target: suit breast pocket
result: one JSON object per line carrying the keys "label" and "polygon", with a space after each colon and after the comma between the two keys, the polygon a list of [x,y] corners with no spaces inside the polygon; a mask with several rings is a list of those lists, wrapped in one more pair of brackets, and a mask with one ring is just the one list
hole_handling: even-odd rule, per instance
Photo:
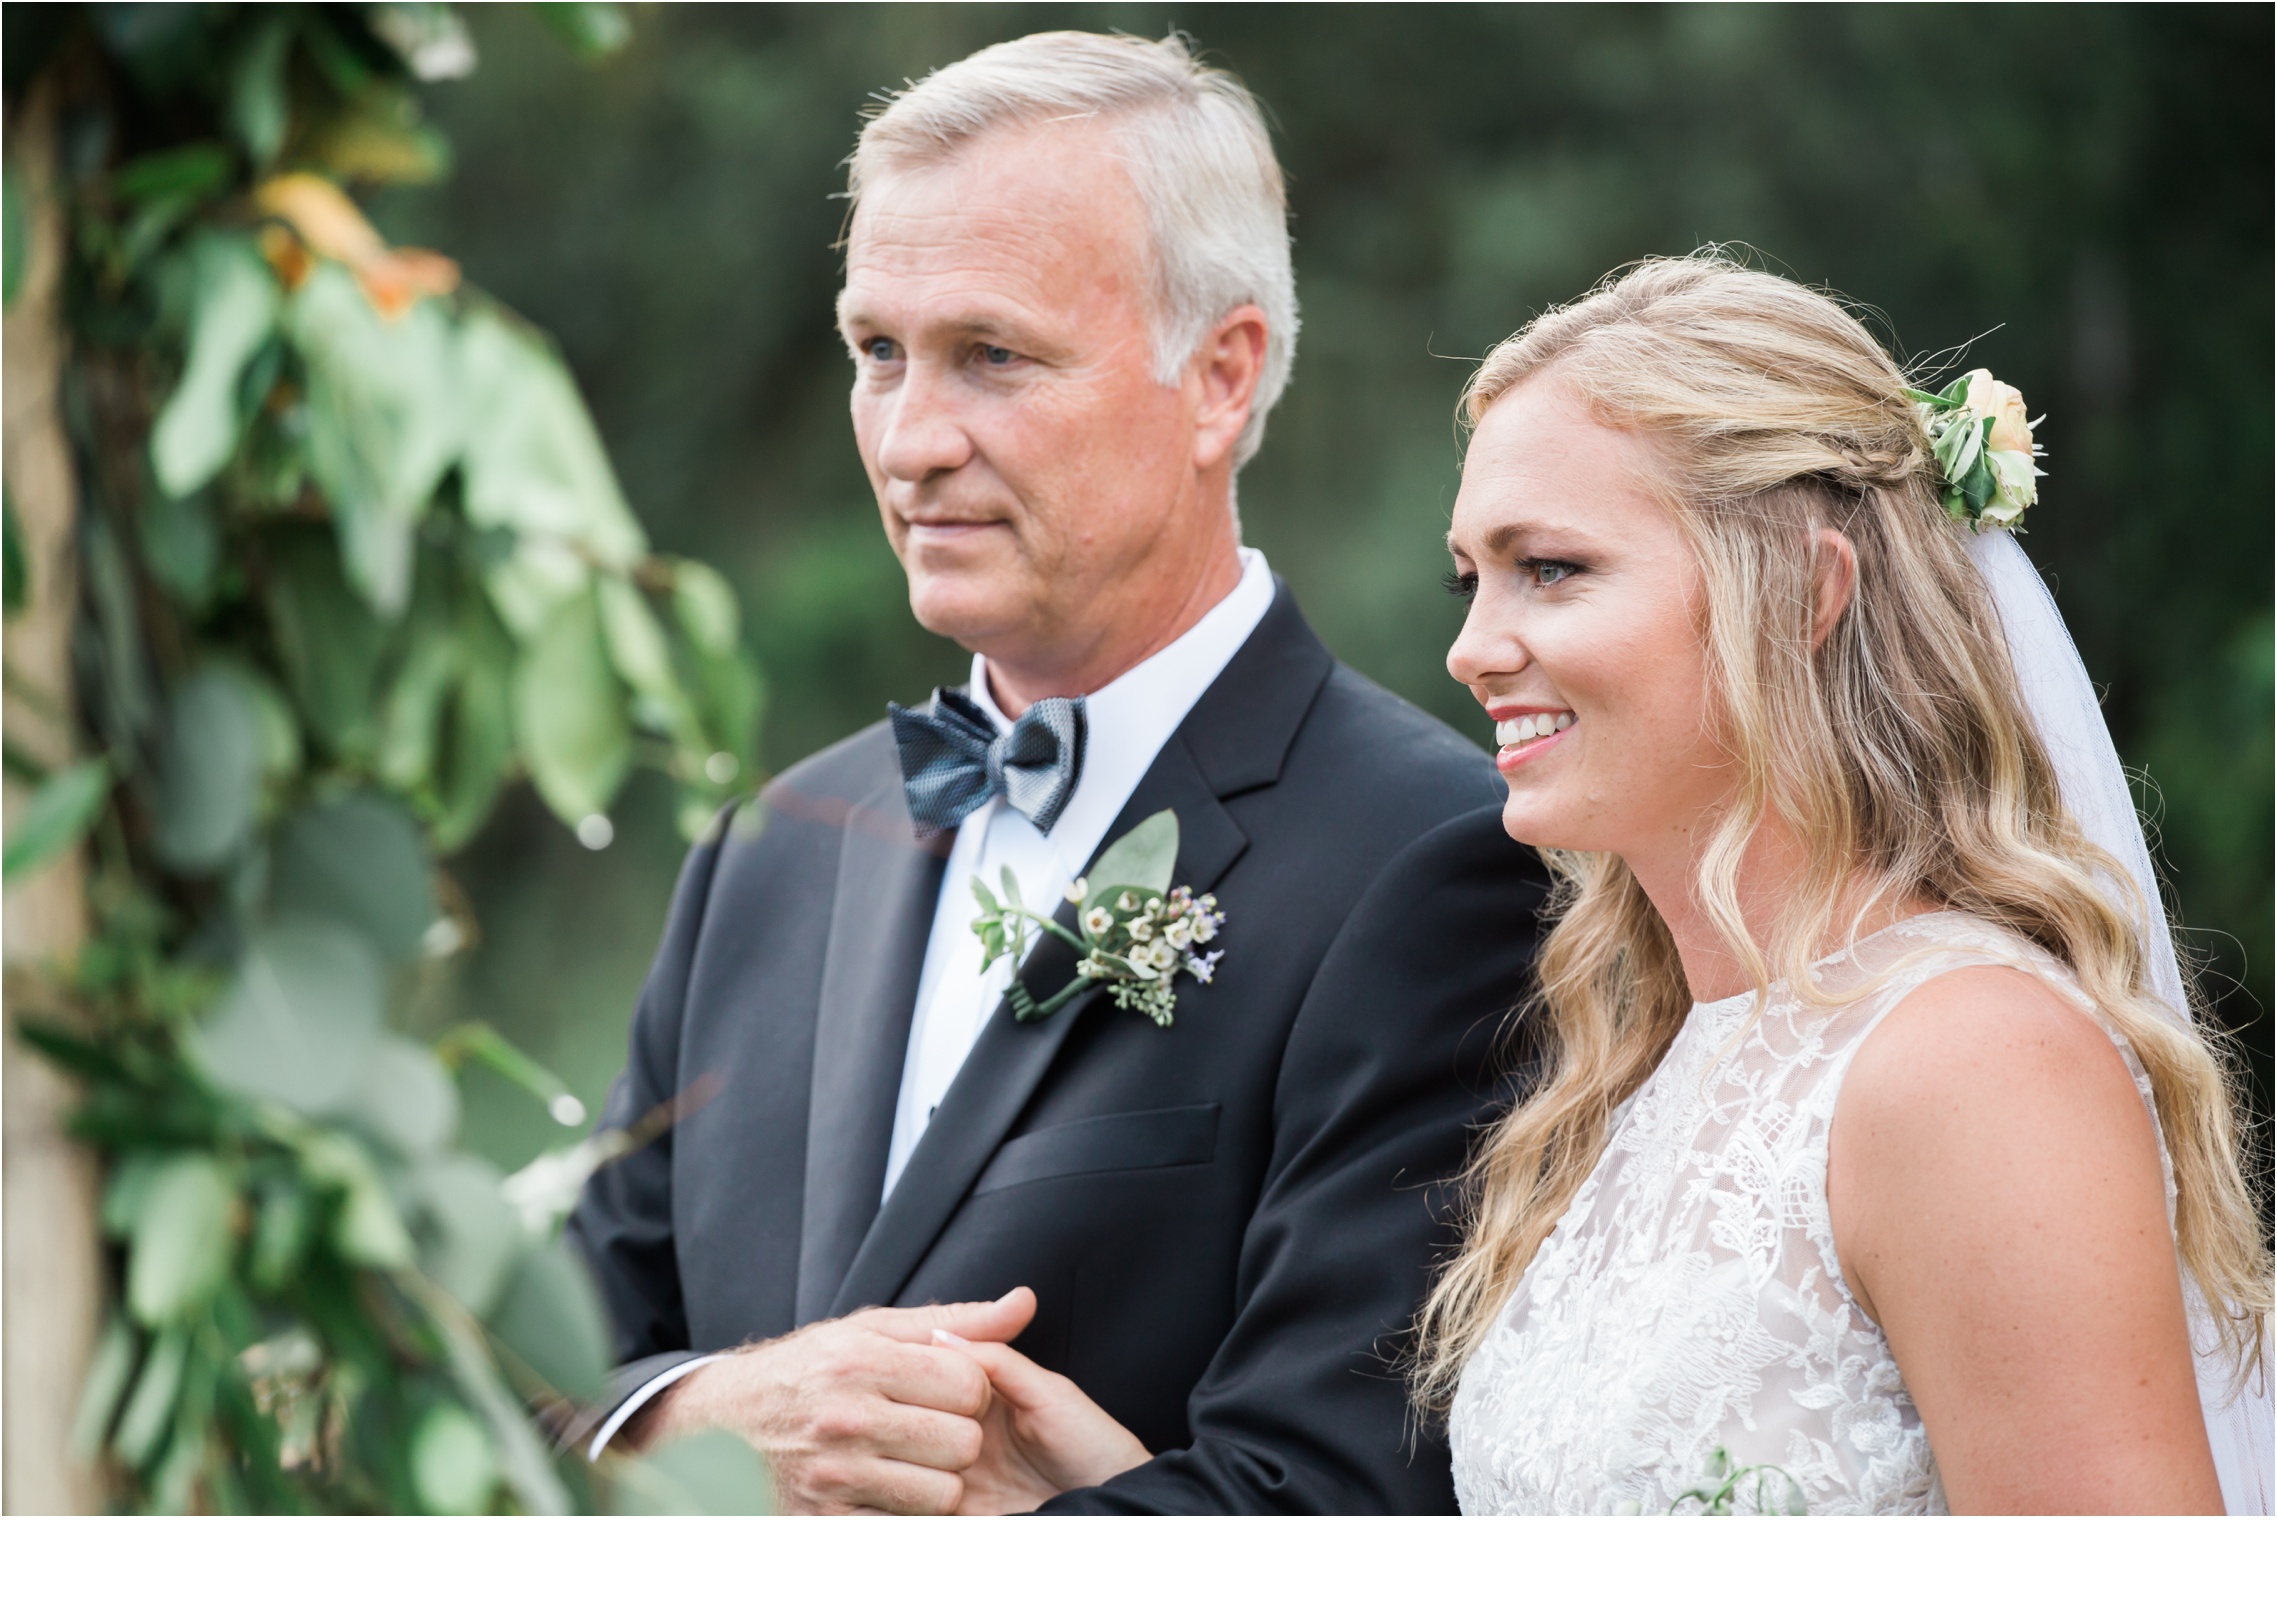
{"label": "suit breast pocket", "polygon": [[1220,1105],[1210,1104],[1106,1115],[1049,1126],[1011,1139],[997,1151],[974,1188],[974,1196],[1042,1180],[1120,1170],[1150,1169],[1209,1163],[1215,1155]]}

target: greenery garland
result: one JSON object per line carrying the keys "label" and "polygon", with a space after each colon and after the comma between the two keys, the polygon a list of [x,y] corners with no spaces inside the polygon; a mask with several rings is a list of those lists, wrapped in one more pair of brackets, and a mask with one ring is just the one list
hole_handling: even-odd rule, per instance
{"label": "greenery garland", "polygon": [[[412,962],[463,948],[473,920],[435,863],[474,835],[517,773],[592,847],[608,839],[607,806],[636,764],[678,780],[690,836],[754,781],[760,687],[730,587],[710,568],[653,554],[551,343],[431,253],[386,244],[348,191],[433,178],[447,158],[416,102],[417,81],[471,70],[472,44],[446,5],[44,7],[9,38],[11,117],[36,71],[59,105],[68,359],[62,402],[81,491],[77,714],[92,752],[76,762],[9,751],[8,771],[35,787],[6,845],[10,881],[84,843],[93,936],[60,973],[55,1013],[20,1020],[18,1035],[81,1082],[76,1130],[99,1150],[116,1299],[78,1410],[77,1441],[121,1508],[169,1511],[430,1511],[751,1508],[764,1494],[756,1458],[730,1440],[598,1469],[561,1453],[530,1410],[597,1394],[608,1358],[602,1311],[558,1229],[586,1173],[637,1138],[613,1133],[507,1176],[454,1147],[458,1069],[483,1062],[574,1123],[583,1111],[548,1074],[479,1025],[426,1047],[387,1026],[391,980]],[[626,37],[613,6],[538,7],[579,50],[604,55]],[[26,176],[9,176],[10,293],[16,293]],[[9,612],[23,602],[23,557],[9,508]],[[11,697],[59,704],[10,675]]]}

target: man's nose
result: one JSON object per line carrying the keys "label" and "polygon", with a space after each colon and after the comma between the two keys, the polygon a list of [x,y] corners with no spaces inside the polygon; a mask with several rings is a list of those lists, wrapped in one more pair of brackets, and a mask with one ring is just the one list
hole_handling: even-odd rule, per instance
{"label": "man's nose", "polygon": [[885,410],[877,452],[879,469],[891,480],[915,484],[961,467],[972,457],[973,445],[957,413],[954,392],[934,368],[912,362]]}

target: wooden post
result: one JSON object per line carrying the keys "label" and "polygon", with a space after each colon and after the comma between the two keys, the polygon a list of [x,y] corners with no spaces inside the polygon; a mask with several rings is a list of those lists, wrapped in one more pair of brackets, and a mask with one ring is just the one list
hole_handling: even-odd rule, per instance
{"label": "wooden post", "polygon": [[[4,1402],[0,1402],[0,1509],[15,1513],[94,1512],[102,1503],[93,1471],[70,1451],[70,1428],[102,1312],[96,1178],[93,1159],[61,1129],[72,1091],[63,1077],[13,1039],[14,1017],[38,999],[37,965],[69,956],[87,935],[84,862],[76,851],[6,890],[4,901],[5,1028],[0,1057],[0,1347],[4,1347]],[[65,224],[54,160],[57,100],[52,79],[42,79],[12,112],[5,135],[11,187],[21,186],[31,240],[24,279],[4,320],[4,429],[0,429],[0,458],[29,568],[26,608],[5,626],[7,692],[4,721],[10,747],[55,766],[75,752],[69,646],[77,608],[74,471],[56,397],[66,346],[60,304]],[[21,810],[22,789],[11,779],[5,786],[5,814],[12,829]]]}

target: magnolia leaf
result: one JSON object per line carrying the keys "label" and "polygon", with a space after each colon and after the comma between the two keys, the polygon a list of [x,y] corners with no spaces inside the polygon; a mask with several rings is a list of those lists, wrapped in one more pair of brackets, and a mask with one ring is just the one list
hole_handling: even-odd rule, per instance
{"label": "magnolia leaf", "polygon": [[280,17],[256,29],[240,53],[230,74],[227,105],[228,124],[257,166],[264,168],[274,162],[284,143],[289,121],[286,68],[292,33],[289,22]]}
{"label": "magnolia leaf", "polygon": [[314,1223],[309,1199],[295,1181],[281,1178],[264,1187],[255,1216],[249,1272],[253,1285],[264,1292],[277,1292],[292,1279],[306,1254]]}
{"label": "magnolia leaf", "polygon": [[31,795],[5,845],[4,880],[10,883],[40,868],[75,844],[98,819],[108,799],[112,773],[106,760],[92,758],[51,774]]}
{"label": "magnolia leaf", "polygon": [[345,1116],[406,1156],[421,1159],[444,1149],[457,1130],[460,1108],[457,1087],[427,1046],[389,1033],[381,1037],[368,1072],[354,1094]]}
{"label": "magnolia leaf", "polygon": [[288,305],[287,325],[308,372],[308,462],[338,521],[346,577],[384,618],[398,615],[410,597],[414,524],[462,445],[461,390],[455,335],[440,305],[422,298],[391,319],[381,317],[348,270],[320,261]]}
{"label": "magnolia leaf", "polygon": [[540,795],[563,822],[571,825],[606,808],[631,764],[631,742],[623,690],[609,666],[593,596],[586,593],[565,604],[524,651],[516,671],[514,697],[516,728],[524,757]]}
{"label": "magnolia leaf", "polygon": [[623,577],[603,574],[594,581],[605,642],[613,667],[634,690],[674,705],[685,702],[673,670],[670,650],[663,631],[637,587]]}
{"label": "magnolia leaf", "polygon": [[400,805],[375,793],[359,793],[303,810],[285,825],[275,844],[272,883],[273,901],[279,914],[328,918],[357,928],[386,956],[403,961],[416,956],[427,932],[438,916],[433,876],[416,823]]}
{"label": "magnolia leaf", "polygon": [[115,1166],[106,1185],[100,1211],[101,1226],[106,1233],[123,1239],[131,1232],[138,1217],[143,1200],[158,1171],[167,1160],[165,1156],[152,1152],[133,1152],[121,1158]]}
{"label": "magnolia leaf", "polygon": [[414,1262],[415,1248],[382,1184],[375,1178],[351,1183],[333,1236],[341,1256],[368,1269],[394,1270]]}
{"label": "magnolia leaf", "polygon": [[176,599],[193,608],[203,607],[211,592],[220,553],[220,537],[211,514],[201,500],[178,501],[159,495],[145,505],[138,528],[141,552],[150,574]]}
{"label": "magnolia leaf", "polygon": [[149,1459],[168,1430],[181,1383],[188,1347],[187,1335],[179,1326],[161,1332],[146,1358],[113,1438],[113,1450],[130,1466],[139,1468]]}
{"label": "magnolia leaf", "polygon": [[243,958],[237,978],[214,1011],[188,1034],[187,1050],[220,1089],[247,1099],[279,1103],[303,1113],[325,1113],[345,1106],[369,1070],[379,1037],[384,984],[379,954],[361,934],[335,922],[306,918],[283,919],[256,936]]}
{"label": "magnolia leaf", "polygon": [[217,870],[240,848],[254,827],[265,763],[266,747],[262,716],[254,695],[234,670],[212,666],[189,677],[174,690],[158,755],[153,849],[160,862],[172,870],[195,874]]}
{"label": "magnolia leaf", "polygon": [[497,1448],[506,1481],[525,1510],[539,1514],[562,1515],[573,1509],[567,1491],[551,1465],[547,1449],[519,1404],[502,1384],[484,1343],[452,1310],[437,1310],[433,1317],[443,1336],[454,1377],[487,1424]]}
{"label": "magnolia leaf", "polygon": [[188,1154],[169,1160],[155,1172],[142,1197],[134,1223],[126,1292],[130,1312],[145,1325],[160,1325],[180,1317],[211,1294],[227,1274],[234,1243],[232,1227],[235,1191],[214,1158],[203,1154]]}
{"label": "magnolia leaf", "polygon": [[517,639],[525,641],[537,635],[561,604],[586,590],[592,572],[582,557],[565,542],[542,534],[523,533],[510,553],[485,569],[485,588],[499,617]]}
{"label": "magnolia leaf", "polygon": [[252,700],[260,720],[264,776],[271,785],[289,781],[298,775],[304,758],[299,721],[283,694],[267,677],[240,665],[229,666]]}
{"label": "magnolia leaf", "polygon": [[487,308],[470,314],[461,331],[458,354],[465,406],[464,510],[475,525],[576,543],[602,562],[624,567],[646,555],[647,540],[625,502],[596,431],[565,367],[544,340]]}
{"label": "magnolia leaf", "polygon": [[468,1515],[483,1511],[490,1502],[500,1479],[498,1458],[485,1426],[458,1404],[446,1403],[433,1406],[421,1419],[410,1441],[410,1466],[414,1490],[424,1510],[437,1515]]}
{"label": "magnolia leaf", "polygon": [[87,1371],[72,1427],[71,1450],[83,1462],[98,1457],[135,1366],[136,1333],[123,1317],[113,1314]]}
{"label": "magnolia leaf", "polygon": [[685,633],[697,648],[716,657],[731,657],[738,651],[741,630],[739,605],[730,584],[716,570],[697,562],[682,560],[673,565],[675,610]]}
{"label": "magnolia leaf", "polygon": [[312,1177],[344,1193],[332,1234],[335,1250],[352,1263],[378,1269],[401,1269],[415,1262],[415,1249],[394,1201],[370,1156],[350,1137],[330,1131],[314,1134],[302,1143],[302,1163]]}
{"label": "magnolia leaf", "polygon": [[436,770],[439,811],[430,832],[436,847],[447,854],[464,843],[486,820],[513,757],[512,643],[480,601],[473,601],[462,614],[459,638],[462,670],[441,737]]}
{"label": "magnolia leaf", "polygon": [[152,465],[161,490],[178,499],[204,486],[230,460],[241,430],[237,390],[240,374],[275,327],[280,301],[276,279],[246,236],[214,234],[201,237],[190,250],[193,291],[188,352],[181,379],[154,424],[151,440]]}
{"label": "magnolia leaf", "polygon": [[523,1223],[502,1190],[502,1178],[495,1166],[480,1158],[461,1153],[435,1158],[417,1167],[409,1183],[421,1210],[421,1268],[470,1312],[480,1317],[494,1306],[522,1242]]}
{"label": "magnolia leaf", "polygon": [[592,1281],[574,1255],[558,1241],[527,1250],[512,1272],[501,1300],[489,1316],[490,1328],[512,1355],[551,1391],[578,1402],[590,1402],[600,1395],[610,1361],[605,1319]]}
{"label": "magnolia leaf", "polygon": [[766,1464],[758,1452],[736,1434],[716,1429],[681,1438],[636,1458],[625,1458],[614,1470],[616,1489],[610,1508],[619,1515],[768,1515],[774,1511],[774,1497]]}
{"label": "magnolia leaf", "polygon": [[412,792],[428,784],[435,768],[443,714],[461,667],[460,648],[450,627],[421,620],[415,612],[413,641],[382,706],[377,764],[381,778],[399,791]]}
{"label": "magnolia leaf", "polygon": [[1115,889],[1132,888],[1155,894],[1168,892],[1179,846],[1179,826],[1175,810],[1165,809],[1145,819],[1098,856],[1085,878],[1094,903],[1103,902]]}
{"label": "magnolia leaf", "polygon": [[352,760],[368,756],[377,746],[375,691],[386,633],[370,608],[349,589],[333,546],[304,542],[280,546],[272,552],[267,578],[271,615],[284,668],[295,697],[318,739],[337,757]]}

